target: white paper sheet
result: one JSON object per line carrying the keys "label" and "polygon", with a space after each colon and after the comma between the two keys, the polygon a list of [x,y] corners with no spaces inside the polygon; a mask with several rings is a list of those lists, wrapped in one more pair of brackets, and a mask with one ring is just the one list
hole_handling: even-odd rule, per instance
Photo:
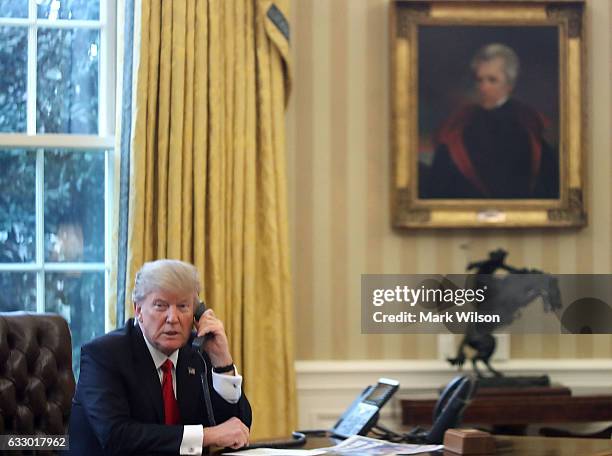
{"label": "white paper sheet", "polygon": [[335,446],[310,450],[262,448],[222,454],[227,455],[252,456],[310,456],[334,453],[334,454],[387,456],[396,455],[410,455],[434,451],[443,449],[443,445],[431,445],[401,444],[359,436],[352,436]]}
{"label": "white paper sheet", "polygon": [[392,443],[387,441],[360,436],[353,436],[333,447],[324,449],[328,452],[332,452],[338,454],[355,454],[383,456],[396,455],[410,455],[434,451],[443,449],[443,445],[429,445],[407,444]]}
{"label": "white paper sheet", "polygon": [[257,448],[259,449],[254,449],[228,453],[223,453],[223,455],[257,456],[313,456],[327,453],[325,449],[306,450],[292,449],[284,449],[262,448]]}

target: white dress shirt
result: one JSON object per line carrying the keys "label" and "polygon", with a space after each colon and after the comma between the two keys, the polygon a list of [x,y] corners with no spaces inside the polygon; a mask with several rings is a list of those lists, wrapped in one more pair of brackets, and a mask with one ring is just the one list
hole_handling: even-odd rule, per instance
{"label": "white dress shirt", "polygon": [[[235,375],[229,375],[219,374],[212,372],[213,387],[217,393],[227,401],[233,404],[237,403],[241,395],[242,376],[239,375],[237,370],[234,365],[235,371]],[[184,425],[183,436],[180,448],[180,455],[202,455],[203,429],[203,425]],[[159,378],[161,384],[163,377],[163,373],[161,367],[168,358],[173,362],[172,372],[172,382],[175,399],[177,394],[176,389],[176,368],[179,350],[174,351],[169,357],[156,348],[144,337],[145,342],[154,362]]]}

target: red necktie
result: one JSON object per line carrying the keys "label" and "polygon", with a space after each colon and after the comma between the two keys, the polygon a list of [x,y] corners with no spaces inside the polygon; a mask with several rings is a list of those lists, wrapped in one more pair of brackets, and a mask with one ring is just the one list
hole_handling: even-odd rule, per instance
{"label": "red necktie", "polygon": [[181,424],[180,414],[177,401],[174,394],[172,378],[172,369],[173,365],[172,360],[168,359],[162,364],[161,368],[163,373],[162,384],[162,391],[164,407],[165,424],[171,425]]}

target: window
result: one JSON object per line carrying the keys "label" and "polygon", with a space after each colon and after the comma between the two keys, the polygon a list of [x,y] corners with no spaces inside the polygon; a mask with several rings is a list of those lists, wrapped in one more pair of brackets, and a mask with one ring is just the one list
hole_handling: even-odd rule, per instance
{"label": "window", "polygon": [[60,314],[69,322],[73,339],[73,368],[78,373],[81,344],[109,330],[105,310],[108,294],[109,270],[110,212],[114,144],[115,54],[115,0],[0,0],[0,289],[0,311],[54,312]]}

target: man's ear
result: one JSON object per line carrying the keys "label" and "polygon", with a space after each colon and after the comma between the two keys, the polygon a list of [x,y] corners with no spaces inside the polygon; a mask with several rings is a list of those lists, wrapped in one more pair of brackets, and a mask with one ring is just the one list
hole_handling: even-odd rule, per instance
{"label": "man's ear", "polygon": [[134,312],[136,320],[141,320],[141,311],[142,307],[141,304],[134,302]]}

